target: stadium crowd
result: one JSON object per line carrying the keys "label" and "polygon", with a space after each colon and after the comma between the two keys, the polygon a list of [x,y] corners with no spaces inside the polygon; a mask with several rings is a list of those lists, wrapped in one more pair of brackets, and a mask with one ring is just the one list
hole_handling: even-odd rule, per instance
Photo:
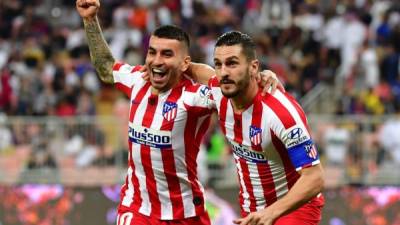
{"label": "stadium crowd", "polygon": [[[213,63],[212,54],[216,36],[227,30],[238,29],[248,33],[257,41],[264,68],[270,68],[278,74],[288,90],[299,98],[309,91],[319,82],[343,85],[343,100],[341,109],[346,113],[356,113],[381,114],[394,112],[400,100],[400,85],[398,75],[398,62],[400,26],[399,5],[394,1],[314,1],[286,0],[212,1],[176,0],[152,1],[104,0],[100,19],[115,58],[134,64],[142,64],[150,32],[159,25],[174,23],[182,26],[191,34],[194,41],[192,50],[194,61]],[[94,98],[100,98],[102,90],[90,62],[80,19],[74,9],[73,2],[64,0],[55,1],[43,0],[18,1],[4,0],[0,5],[0,57],[1,79],[0,109],[11,115],[93,115],[98,113]]]}
{"label": "stadium crowd", "polygon": [[[270,69],[277,73],[287,90],[299,99],[321,82],[340,93],[340,98],[332,104],[336,107],[335,113],[339,115],[389,115],[400,111],[400,78],[399,74],[400,38],[400,4],[396,1],[380,1],[358,0],[350,1],[274,0],[103,0],[100,19],[107,40],[116,59],[135,65],[143,63],[150,32],[160,25],[175,23],[187,30],[193,40],[191,52],[193,61],[213,64],[213,50],[216,37],[225,31],[236,29],[249,33],[256,41],[263,67]],[[7,116],[53,116],[57,117],[80,116],[121,115],[127,108],[127,101],[112,88],[100,83],[91,64],[81,20],[74,7],[75,2],[66,0],[1,0],[0,5],[0,110],[0,150],[31,143],[33,150],[28,157],[27,168],[45,167],[56,168],[59,163],[46,136],[52,134],[51,128],[33,124],[24,126],[17,123],[7,124]],[[65,154],[75,156],[75,162],[64,162],[82,167],[90,165],[111,165],[115,163],[115,154],[105,144],[109,132],[96,126],[80,127],[69,125],[65,131],[66,145]],[[321,152],[334,165],[343,163],[343,156],[349,153],[354,140],[348,132],[359,129],[350,123],[350,130],[339,127],[323,127],[324,135],[318,135]],[[378,133],[379,129],[372,129],[373,142],[369,144],[375,149],[394,149],[396,139]],[[386,134],[395,134],[390,130],[396,130],[399,124],[392,121],[386,130]],[[347,165],[357,165],[359,156],[356,150]],[[400,166],[399,150],[393,150],[393,157]],[[378,153],[374,164],[379,164],[383,154]],[[338,140],[341,147],[331,155],[330,147],[337,149]],[[94,130],[94,132],[74,132],[77,130]]]}

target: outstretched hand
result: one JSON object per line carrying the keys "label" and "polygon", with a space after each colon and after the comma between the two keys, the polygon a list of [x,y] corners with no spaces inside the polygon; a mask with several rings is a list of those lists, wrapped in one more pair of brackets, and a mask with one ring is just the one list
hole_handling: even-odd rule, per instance
{"label": "outstretched hand", "polygon": [[77,0],[76,3],[76,8],[80,16],[85,19],[92,18],[96,16],[98,11],[100,7],[100,3],[99,0]]}
{"label": "outstretched hand", "polygon": [[261,72],[260,72],[256,77],[258,83],[261,88],[263,88],[262,95],[264,95],[267,93],[274,94],[277,89],[282,90],[280,91],[285,92],[285,90],[282,84],[277,77],[277,75],[273,72],[270,70],[265,70]]}
{"label": "outstretched hand", "polygon": [[260,211],[250,213],[250,214],[243,218],[240,218],[233,221],[234,224],[245,225],[272,225],[275,219],[272,215],[270,211],[267,208]]}

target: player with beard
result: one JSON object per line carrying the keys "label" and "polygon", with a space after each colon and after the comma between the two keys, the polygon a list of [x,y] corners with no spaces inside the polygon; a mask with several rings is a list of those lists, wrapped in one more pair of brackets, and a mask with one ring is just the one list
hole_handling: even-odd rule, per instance
{"label": "player with beard", "polygon": [[[218,38],[214,52],[214,59],[216,75],[208,81],[211,88],[211,96],[218,111],[220,126],[232,148],[237,170],[240,187],[239,199],[242,217],[233,222],[242,225],[307,225],[318,224],[321,219],[321,212],[324,202],[321,192],[323,188],[323,174],[317,150],[311,137],[305,114],[300,106],[292,96],[278,89],[275,93],[263,95],[257,84],[256,74],[259,70],[259,62],[256,56],[255,44],[249,36],[237,31],[232,31],[224,34]],[[202,81],[210,78],[199,73],[195,75]]]}
{"label": "player with beard", "polygon": [[197,169],[196,160],[201,141],[208,127],[210,116],[213,111],[212,105],[208,98],[209,88],[194,82],[185,73],[189,68],[191,64],[189,53],[190,42],[187,34],[179,28],[174,26],[162,26],[156,29],[151,36],[145,62],[150,81],[142,78],[141,66],[132,66],[115,61],[102,34],[97,17],[100,4],[99,0],[76,0],[76,7],[83,20],[92,61],[102,82],[113,84],[130,99],[129,123],[129,151],[128,168],[125,183],[121,189],[121,199],[118,209],[117,225],[140,225],[147,224],[160,225],[169,224],[206,225],[211,223],[205,208],[204,190],[197,177]]}

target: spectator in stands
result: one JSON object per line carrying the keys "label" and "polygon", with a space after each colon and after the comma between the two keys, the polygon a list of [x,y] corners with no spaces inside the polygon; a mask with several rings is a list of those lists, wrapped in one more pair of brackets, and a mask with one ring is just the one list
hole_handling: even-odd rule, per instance
{"label": "spectator in stands", "polygon": [[12,140],[12,134],[6,123],[7,121],[7,117],[4,113],[0,113],[0,153],[4,151],[8,150],[12,148],[13,141]]}
{"label": "spectator in stands", "polygon": [[38,146],[32,150],[27,163],[27,169],[33,169],[46,168],[53,169],[57,168],[57,164],[54,157],[52,155],[46,148],[46,146]]}
{"label": "spectator in stands", "polygon": [[346,158],[349,151],[350,143],[351,139],[350,132],[346,129],[334,124],[328,128],[324,133],[323,139],[324,143],[324,149],[326,156],[326,162],[327,166],[337,166],[342,167],[346,165]]}
{"label": "spectator in stands", "polygon": [[400,107],[397,106],[396,111],[396,117],[392,119],[390,119],[384,123],[380,132],[380,136],[379,137],[380,143],[386,151],[390,156],[391,160],[395,165],[400,166],[400,112]]}

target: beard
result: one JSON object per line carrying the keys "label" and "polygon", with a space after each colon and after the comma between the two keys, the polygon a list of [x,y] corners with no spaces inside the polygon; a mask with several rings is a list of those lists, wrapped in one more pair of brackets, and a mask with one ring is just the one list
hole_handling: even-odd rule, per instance
{"label": "beard", "polygon": [[221,88],[221,91],[223,95],[227,98],[233,98],[235,97],[239,94],[239,90],[236,88],[235,90],[229,91],[225,90]]}
{"label": "beard", "polygon": [[[233,98],[245,92],[249,85],[250,81],[250,74],[247,70],[245,76],[243,76],[243,79],[236,81],[236,82],[227,78],[225,78],[221,79],[220,83],[221,87],[221,91],[224,96],[228,98]],[[222,85],[230,85],[234,87],[228,88],[231,90],[227,90],[223,88],[222,89]]]}

